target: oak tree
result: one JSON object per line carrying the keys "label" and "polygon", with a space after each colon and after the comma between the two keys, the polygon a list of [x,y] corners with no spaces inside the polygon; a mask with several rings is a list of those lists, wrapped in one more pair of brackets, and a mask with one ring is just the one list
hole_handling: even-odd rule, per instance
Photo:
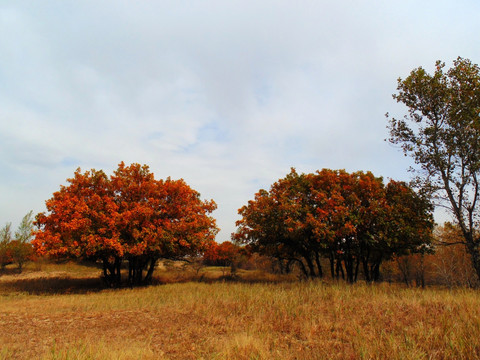
{"label": "oak tree", "polygon": [[67,180],[70,185],[62,187],[46,202],[47,212],[38,214],[36,220],[37,230],[33,243],[37,252],[42,255],[97,259],[102,261],[104,269],[104,278],[109,285],[119,286],[121,280],[121,266],[123,261],[128,261],[128,284],[133,285],[150,282],[155,265],[160,258],[177,259],[203,251],[214,238],[218,230],[213,219],[209,214],[217,207],[213,201],[201,201],[199,193],[192,189],[182,180],[156,180],[147,165],[132,164],[128,167],[122,162],[110,178],[102,171],[93,170],[82,173],[80,169],[76,171],[73,178]]}
{"label": "oak tree", "polygon": [[363,273],[367,281],[379,280],[379,269],[382,262],[389,259],[396,253],[406,253],[419,251],[430,243],[433,220],[428,199],[417,194],[404,183],[391,182],[386,187],[381,179],[368,172],[347,173],[343,170],[334,170],[324,169],[312,174],[299,174],[293,169],[286,177],[277,181],[271,186],[270,191],[260,190],[248,204],[238,210],[243,219],[237,221],[238,230],[232,236],[234,240],[249,244],[253,250],[275,258],[287,269],[293,264],[297,264],[306,277],[323,277],[321,258],[329,258],[331,276],[337,278],[341,275],[349,282],[355,282],[358,276],[360,264],[363,264]]}

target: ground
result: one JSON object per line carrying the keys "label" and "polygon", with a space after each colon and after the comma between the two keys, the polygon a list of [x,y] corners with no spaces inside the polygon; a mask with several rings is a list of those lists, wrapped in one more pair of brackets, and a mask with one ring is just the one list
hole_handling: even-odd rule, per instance
{"label": "ground", "polygon": [[36,269],[32,267],[22,274],[9,274],[0,276],[0,359],[299,359],[471,359],[480,358],[480,294],[478,290],[429,288],[425,289],[409,289],[393,284],[372,285],[335,283],[278,278],[256,272],[241,272],[236,280],[220,279],[221,270],[203,269],[198,273],[169,268],[157,271],[157,285],[133,289],[104,289],[99,278],[99,269],[75,264],[44,264]]}

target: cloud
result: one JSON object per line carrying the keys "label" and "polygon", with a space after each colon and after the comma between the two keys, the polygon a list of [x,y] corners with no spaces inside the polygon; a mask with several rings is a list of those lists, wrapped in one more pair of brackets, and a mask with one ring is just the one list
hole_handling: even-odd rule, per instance
{"label": "cloud", "polygon": [[0,6],[0,164],[4,170],[0,176],[0,196],[4,205],[0,210],[0,221],[19,221],[28,210],[43,211],[43,203],[79,166],[113,171],[120,161],[146,163],[159,178],[183,178],[205,198],[212,198],[220,205],[215,214],[222,229],[218,241],[226,240],[234,229],[236,210],[247,202],[259,188],[267,188],[293,166],[300,171],[313,171],[324,167],[374,171],[376,175],[408,180],[406,169],[412,162],[383,140],[388,136],[384,115],[387,111],[400,114],[405,111],[390,98],[396,87],[396,79],[418,66],[432,67],[436,59],[452,60],[460,54],[478,63],[479,51],[474,42],[480,27],[476,18],[480,5],[473,1],[380,2],[359,3],[354,1],[326,2],[252,1],[74,2],[48,2],[21,1]]}

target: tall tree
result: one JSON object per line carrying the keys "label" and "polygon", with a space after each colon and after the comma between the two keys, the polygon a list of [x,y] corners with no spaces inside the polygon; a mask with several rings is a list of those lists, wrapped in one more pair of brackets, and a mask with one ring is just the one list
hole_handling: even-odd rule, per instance
{"label": "tall tree", "polygon": [[477,230],[480,218],[479,202],[480,160],[480,68],[469,60],[459,57],[453,62],[453,66],[445,71],[445,64],[437,60],[435,71],[431,74],[421,67],[413,70],[407,78],[398,80],[397,94],[393,95],[394,99],[408,107],[408,113],[401,119],[387,117],[389,121],[390,142],[401,146],[405,155],[411,156],[419,166],[416,179],[418,184],[437,196],[437,205],[446,207],[451,213],[462,232],[463,240],[477,274],[480,280],[480,235]]}

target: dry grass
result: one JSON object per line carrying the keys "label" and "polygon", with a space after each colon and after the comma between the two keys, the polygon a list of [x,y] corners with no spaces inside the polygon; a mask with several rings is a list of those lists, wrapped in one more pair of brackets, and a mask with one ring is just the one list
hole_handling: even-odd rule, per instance
{"label": "dry grass", "polygon": [[[0,359],[221,359],[480,359],[480,294],[474,290],[407,289],[400,286],[384,284],[378,286],[334,284],[319,282],[254,282],[260,274],[248,273],[239,274],[245,282],[213,281],[215,270],[209,269],[209,282],[170,283],[138,289],[101,290],[89,281],[95,280],[88,271],[71,274],[68,281],[59,276],[32,279],[21,286],[15,283],[22,280],[20,276],[15,279],[0,278]],[[79,281],[78,288],[65,289],[64,282]],[[37,287],[37,291],[27,291],[29,286]],[[55,294],[54,286],[59,286],[60,290]],[[159,276],[167,276],[167,272],[160,272]]]}

